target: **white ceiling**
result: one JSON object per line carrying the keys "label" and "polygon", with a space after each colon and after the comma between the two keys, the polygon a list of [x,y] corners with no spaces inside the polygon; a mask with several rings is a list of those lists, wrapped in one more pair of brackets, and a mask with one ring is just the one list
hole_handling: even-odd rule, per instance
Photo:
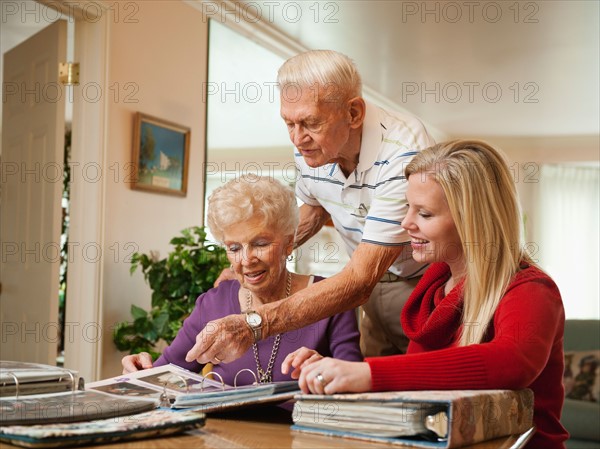
{"label": "white ceiling", "polygon": [[365,85],[422,118],[427,123],[450,136],[521,136],[525,137],[590,136],[599,134],[599,4],[598,0],[580,1],[495,1],[472,2],[349,0],[345,1],[242,1],[241,16],[254,21],[260,15],[261,23],[282,33],[306,48],[329,48],[347,54],[357,63]]}

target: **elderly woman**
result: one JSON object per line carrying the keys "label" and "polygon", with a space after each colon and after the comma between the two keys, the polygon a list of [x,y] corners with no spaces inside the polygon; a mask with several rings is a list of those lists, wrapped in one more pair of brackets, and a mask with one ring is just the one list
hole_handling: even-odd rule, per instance
{"label": "elderly woman", "polygon": [[[185,362],[186,354],[195,344],[197,335],[214,320],[232,314],[245,313],[248,325],[254,333],[256,342],[242,357],[230,363],[220,363],[227,356],[217,351],[213,361],[213,371],[221,375],[225,383],[233,384],[236,373],[245,368],[256,372],[260,382],[292,380],[290,375],[281,373],[281,363],[286,355],[304,346],[333,357],[351,361],[362,360],[358,342],[359,336],[354,312],[350,311],[336,315],[295,331],[277,335],[263,340],[261,336],[260,316],[251,312],[255,307],[287,297],[321,279],[313,276],[295,274],[287,270],[286,261],[293,249],[294,237],[299,220],[298,206],[293,191],[272,178],[242,176],[215,190],[208,200],[208,224],[213,235],[225,245],[235,279],[224,281],[198,298],[194,310],[184,322],[175,339],[154,364],[147,353],[126,356],[122,360],[124,373],[172,363],[198,373],[204,367],[195,361]],[[239,376],[237,385],[248,384],[254,381],[250,376]]]}
{"label": "elderly woman", "polygon": [[563,354],[564,310],[559,290],[550,277],[534,264],[521,243],[521,219],[516,191],[510,170],[501,153],[484,142],[459,140],[440,144],[422,151],[406,166],[408,210],[402,224],[410,235],[414,260],[431,264],[411,295],[401,314],[402,326],[410,340],[407,355],[369,358],[358,364],[321,357],[312,350],[302,349],[289,355],[284,362],[283,373],[294,367],[293,377],[300,375],[300,386],[306,392],[324,393],[399,390],[515,389],[530,388],[534,393],[534,420],[536,431],[527,448],[563,449],[567,433],[560,422],[564,394],[562,380],[564,363]]}

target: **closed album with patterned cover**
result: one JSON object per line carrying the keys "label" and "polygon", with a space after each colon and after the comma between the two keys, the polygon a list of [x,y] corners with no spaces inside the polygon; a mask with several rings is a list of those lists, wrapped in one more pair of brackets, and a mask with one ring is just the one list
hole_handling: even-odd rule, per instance
{"label": "closed album with patterned cover", "polygon": [[126,416],[95,420],[85,422],[20,426],[6,426],[0,427],[0,441],[24,447],[37,448],[63,447],[96,444],[101,444],[171,435],[203,426],[205,422],[205,414],[189,411],[176,411],[169,409],[156,409],[147,412]]}
{"label": "closed album with patterned cover", "polygon": [[456,448],[511,435],[515,435],[515,447],[522,447],[533,434],[533,393],[530,389],[516,390],[421,391],[320,395],[296,395],[293,415],[294,425],[293,430],[302,432],[323,434],[361,440],[382,442],[415,447]]}

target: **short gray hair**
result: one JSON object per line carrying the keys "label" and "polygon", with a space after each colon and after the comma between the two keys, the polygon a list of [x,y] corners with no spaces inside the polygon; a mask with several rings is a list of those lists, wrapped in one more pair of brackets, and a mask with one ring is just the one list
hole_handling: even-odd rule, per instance
{"label": "short gray hair", "polygon": [[295,195],[293,190],[272,177],[261,177],[250,174],[229,181],[213,191],[208,200],[208,225],[211,232],[218,241],[223,242],[225,228],[240,222],[246,221],[258,216],[264,220],[264,224],[280,232],[285,236],[294,236],[299,222],[299,211]]}
{"label": "short gray hair", "polygon": [[338,52],[330,50],[311,50],[297,55],[287,60],[279,69],[277,79],[281,94],[285,95],[286,87],[291,86],[303,88],[310,87],[314,88],[315,84],[326,91],[329,97],[334,96],[336,101],[345,101],[358,96],[362,96],[362,80],[355,63],[347,56]]}

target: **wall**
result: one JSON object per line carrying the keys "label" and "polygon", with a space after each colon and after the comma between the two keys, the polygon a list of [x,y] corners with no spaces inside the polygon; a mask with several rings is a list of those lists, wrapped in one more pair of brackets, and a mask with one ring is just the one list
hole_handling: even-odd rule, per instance
{"label": "wall", "polygon": [[[109,54],[108,83],[112,97],[108,109],[107,134],[108,152],[104,166],[109,177],[106,188],[104,233],[105,241],[103,262],[102,355],[101,377],[105,378],[121,373],[120,360],[123,354],[117,351],[112,340],[112,329],[115,323],[130,318],[131,303],[149,309],[151,293],[139,271],[130,277],[128,259],[133,251],[147,252],[157,249],[163,258],[169,250],[168,240],[182,229],[202,222],[204,190],[203,180],[205,149],[205,105],[202,101],[202,89],[207,73],[208,25],[201,12],[179,1],[170,1],[167,8],[164,2],[135,2],[137,10],[123,8],[134,3],[124,3],[118,20],[112,20],[109,33]],[[125,177],[130,173],[126,167],[131,158],[133,119],[137,111],[191,127],[191,143],[189,163],[188,192],[186,198],[132,190]]]}
{"label": "wall", "polygon": [[[159,250],[163,257],[169,249],[168,239],[185,227],[200,223],[203,215],[203,179],[205,106],[202,101],[202,82],[206,81],[207,41],[207,24],[199,11],[179,1],[169,1],[169,7],[165,7],[165,2],[136,2],[135,23],[125,22],[127,10],[121,9],[120,20],[114,20],[110,26],[109,84],[119,95],[118,101],[111,101],[108,113],[108,153],[105,167],[114,167],[108,174],[117,177],[107,184],[105,200],[105,230],[102,325],[104,330],[102,342],[102,378],[113,376],[120,372],[120,360],[123,354],[117,351],[112,341],[111,330],[115,323],[130,318],[129,310],[133,303],[145,308],[149,307],[151,293],[139,272],[130,277],[127,259],[133,247],[139,251]],[[192,133],[188,194],[186,199],[131,190],[124,180],[126,164],[130,161],[133,115],[137,110],[191,127]],[[488,136],[486,140],[501,146],[512,160],[520,164],[530,162],[538,163],[543,160],[550,162],[597,159],[597,139],[586,137],[551,139],[511,138]],[[526,212],[535,202],[529,184],[521,182],[518,184]],[[138,103],[125,103],[125,95],[132,94],[131,85],[138,89],[132,96]],[[569,152],[562,151],[568,141]],[[224,153],[220,158],[230,161]]]}
{"label": "wall", "polygon": [[[577,136],[542,136],[538,137],[526,136],[484,136],[480,138],[502,149],[507,155],[518,191],[523,212],[529,218],[533,218],[537,203],[537,187],[539,180],[539,172],[542,164],[574,163],[598,161],[600,145],[600,136],[575,135]],[[526,237],[528,241],[536,241],[531,220],[526,223]]]}

